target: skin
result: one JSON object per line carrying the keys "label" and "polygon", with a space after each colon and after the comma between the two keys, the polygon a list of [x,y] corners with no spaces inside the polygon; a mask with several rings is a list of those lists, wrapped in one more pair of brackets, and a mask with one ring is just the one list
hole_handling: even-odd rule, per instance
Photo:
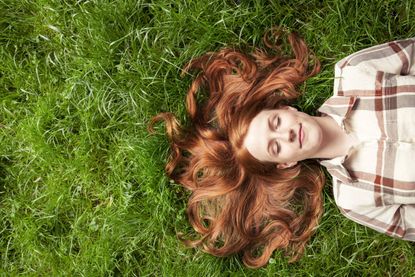
{"label": "skin", "polygon": [[346,134],[340,126],[330,117],[315,117],[299,111],[292,107],[286,106],[280,109],[268,110],[261,111],[250,123],[247,134],[244,141],[244,145],[251,154],[260,161],[275,162],[278,168],[285,168],[293,166],[299,161],[307,159],[318,158],[331,158],[346,154],[351,146],[356,143],[355,139],[352,135]]}

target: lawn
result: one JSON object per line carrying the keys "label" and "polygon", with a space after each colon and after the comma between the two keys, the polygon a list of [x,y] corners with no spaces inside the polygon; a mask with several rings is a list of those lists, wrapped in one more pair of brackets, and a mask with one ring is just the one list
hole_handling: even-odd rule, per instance
{"label": "lawn", "polygon": [[335,62],[345,56],[363,48],[391,40],[415,36],[415,0],[378,1],[360,0],[293,1],[171,0],[136,1],[130,0],[0,0],[0,275],[83,276],[402,276],[414,275],[415,248],[413,243],[391,238],[354,223],[341,215],[333,200],[330,179],[324,189],[325,211],[319,227],[309,243],[302,259],[291,265],[281,252],[275,252],[267,267],[255,270],[245,268],[238,257],[216,258],[196,249],[187,249],[176,237],[178,232],[194,235],[185,214],[188,193],[165,177],[163,169],[170,149],[162,125],[157,126],[155,135],[149,135],[146,129],[149,119],[159,112],[172,111],[185,122],[184,97],[192,76],[180,77],[180,68],[193,57],[228,45],[249,50],[251,46],[261,46],[263,32],[273,26],[282,26],[299,33],[322,62],[322,71],[298,89],[305,92],[298,105],[307,112],[313,112],[331,95]]}

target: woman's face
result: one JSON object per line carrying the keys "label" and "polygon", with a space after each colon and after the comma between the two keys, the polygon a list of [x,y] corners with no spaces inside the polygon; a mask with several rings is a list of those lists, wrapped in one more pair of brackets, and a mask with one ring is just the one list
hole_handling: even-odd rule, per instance
{"label": "woman's face", "polygon": [[288,106],[278,109],[261,111],[250,123],[244,144],[250,154],[260,161],[274,162],[277,163],[279,168],[283,168],[293,166],[299,161],[316,157],[314,156],[321,147],[322,135],[322,131],[321,127],[313,117]]}

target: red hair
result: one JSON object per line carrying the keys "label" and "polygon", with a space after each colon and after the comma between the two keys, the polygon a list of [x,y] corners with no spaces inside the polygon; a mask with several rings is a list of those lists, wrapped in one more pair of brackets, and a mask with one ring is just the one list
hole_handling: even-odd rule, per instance
{"label": "red hair", "polygon": [[189,220],[194,229],[200,234],[200,238],[195,240],[182,240],[189,246],[200,246],[205,251],[217,256],[225,256],[235,253],[242,254],[245,265],[249,267],[261,267],[267,263],[274,250],[281,249],[291,256],[291,261],[298,259],[318,223],[322,210],[322,197],[321,192],[324,181],[324,176],[319,166],[314,161],[304,161],[292,168],[278,169],[275,164],[260,162],[250,155],[243,143],[250,122],[261,110],[276,108],[297,98],[300,94],[295,87],[319,71],[320,65],[318,60],[311,54],[303,40],[293,33],[287,36],[292,49],[293,57],[282,54],[280,45],[270,41],[272,37],[276,43],[280,33],[273,30],[264,36],[266,50],[256,49],[249,55],[230,48],[207,54],[193,60],[185,66],[184,73],[193,70],[198,72],[187,93],[186,106],[190,121],[186,127],[181,127],[172,113],[161,113],[154,117],[149,126],[150,132],[154,123],[161,120],[165,121],[167,134],[171,144],[171,154],[166,166],[168,176],[191,191],[187,212]]}

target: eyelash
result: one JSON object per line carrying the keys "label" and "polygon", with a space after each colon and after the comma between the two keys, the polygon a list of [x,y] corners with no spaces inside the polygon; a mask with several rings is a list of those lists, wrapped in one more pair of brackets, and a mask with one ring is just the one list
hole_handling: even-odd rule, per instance
{"label": "eyelash", "polygon": [[[280,125],[280,117],[278,116],[276,116],[276,124],[274,125],[274,129],[277,130],[277,129]],[[277,154],[279,154],[280,150],[280,145],[279,145],[277,140],[275,140],[274,144],[276,145],[277,149],[276,151],[273,151]],[[275,119],[274,120],[275,122]]]}
{"label": "eyelash", "polygon": [[276,152],[275,150],[273,151],[277,154],[279,154],[280,150],[280,147],[277,140],[274,141],[274,142],[277,147],[277,148]]}
{"label": "eyelash", "polygon": [[277,122],[275,126],[274,127],[275,130],[279,127],[280,123],[280,117],[278,116],[277,115],[276,120]]}

